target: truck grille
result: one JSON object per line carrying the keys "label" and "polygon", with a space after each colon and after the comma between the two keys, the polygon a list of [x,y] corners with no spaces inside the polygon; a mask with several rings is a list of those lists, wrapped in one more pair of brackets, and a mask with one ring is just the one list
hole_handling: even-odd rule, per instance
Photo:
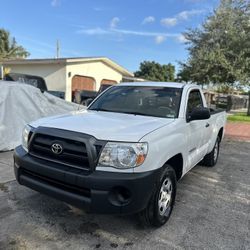
{"label": "truck grille", "polygon": [[[56,131],[56,129],[48,129],[47,133],[39,133],[39,128],[37,132],[36,130],[31,137],[30,141],[29,152],[31,155],[46,160],[55,162],[69,166],[87,170],[92,169],[96,164],[102,147],[103,146],[99,144],[95,144],[96,140],[92,137],[88,135],[81,135],[83,134],[68,131],[62,134],[65,136],[61,138],[61,131]],[[56,143],[62,146],[62,152],[59,154],[54,153],[52,150],[52,145]],[[57,132],[59,132],[60,136],[56,136]]]}

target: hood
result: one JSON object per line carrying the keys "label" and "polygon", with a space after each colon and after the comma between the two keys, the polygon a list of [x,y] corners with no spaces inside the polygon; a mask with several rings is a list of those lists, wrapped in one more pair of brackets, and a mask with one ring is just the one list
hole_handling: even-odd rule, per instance
{"label": "hood", "polygon": [[71,114],[59,116],[44,118],[31,123],[30,125],[36,128],[40,126],[44,127],[55,128],[72,131],[83,133],[91,135],[100,140],[125,141],[129,141],[134,142],[139,141],[142,137],[151,132],[174,121],[174,119],[162,118],[127,114],[117,113],[98,111],[91,111],[86,110],[82,111],[72,112]]}

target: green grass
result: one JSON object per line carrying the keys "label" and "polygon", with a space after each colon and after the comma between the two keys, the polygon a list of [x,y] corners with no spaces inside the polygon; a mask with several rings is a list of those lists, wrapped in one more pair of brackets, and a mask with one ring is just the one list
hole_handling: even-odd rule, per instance
{"label": "green grass", "polygon": [[227,118],[227,120],[230,121],[245,122],[250,122],[250,117],[249,115],[248,117],[246,113],[235,113],[237,114],[229,115]]}

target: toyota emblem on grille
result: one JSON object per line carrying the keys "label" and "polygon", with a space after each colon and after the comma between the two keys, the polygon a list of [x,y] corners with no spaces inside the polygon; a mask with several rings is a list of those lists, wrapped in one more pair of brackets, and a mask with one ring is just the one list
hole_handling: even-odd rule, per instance
{"label": "toyota emblem on grille", "polygon": [[63,150],[63,147],[58,143],[54,143],[53,145],[52,143],[51,150],[54,154],[61,154]]}

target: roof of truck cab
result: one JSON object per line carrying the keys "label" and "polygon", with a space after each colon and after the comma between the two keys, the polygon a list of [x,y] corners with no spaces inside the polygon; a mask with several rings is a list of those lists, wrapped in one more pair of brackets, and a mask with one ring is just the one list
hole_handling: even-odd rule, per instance
{"label": "roof of truck cab", "polygon": [[[120,86],[143,86],[147,87],[146,86],[150,87],[154,86],[159,87],[167,87],[178,88],[182,88],[186,85],[185,83],[169,82],[125,82],[117,84]],[[191,87],[191,84],[190,85]],[[192,85],[193,87],[193,84]]]}

